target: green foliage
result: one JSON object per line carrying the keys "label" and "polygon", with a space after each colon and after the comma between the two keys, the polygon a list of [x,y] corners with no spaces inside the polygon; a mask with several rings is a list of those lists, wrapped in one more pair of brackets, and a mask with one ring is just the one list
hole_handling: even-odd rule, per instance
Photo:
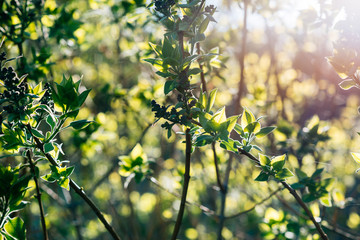
{"label": "green foliage", "polygon": [[260,154],[259,153],[260,168],[261,166],[262,170],[258,176],[256,177],[255,181],[268,181],[270,176],[272,176],[278,181],[284,181],[288,178],[294,176],[294,175],[288,168],[284,168],[285,163],[286,155],[276,156],[271,158],[271,160],[268,156]]}
{"label": "green foliage", "polygon": [[11,217],[13,213],[19,211],[25,207],[29,203],[23,200],[25,194],[28,188],[28,183],[30,179],[31,175],[19,176],[20,167],[13,168],[0,166],[0,230],[0,235],[7,239],[25,239],[25,229],[23,225],[23,222],[20,217]]}
{"label": "green foliage", "polygon": [[322,204],[329,207],[332,205],[330,199],[329,190],[331,187],[332,182],[333,184],[334,179],[332,178],[321,179],[321,173],[322,173],[324,169],[320,168],[315,171],[310,177],[304,172],[299,169],[296,169],[296,177],[297,175],[299,181],[296,183],[292,184],[293,189],[306,189],[307,193],[302,196],[304,202],[310,202],[319,199]]}
{"label": "green foliage", "polygon": [[134,177],[137,183],[141,182],[145,177],[150,175],[151,171],[149,168],[149,163],[147,159],[147,157],[142,148],[140,144],[137,144],[132,150],[129,156],[120,156],[119,159],[120,160],[119,165],[120,165],[119,174],[122,176],[127,177],[127,179],[124,185],[126,189],[131,181]]}
{"label": "green foliage", "polygon": [[[82,183],[77,192],[87,193],[105,211],[104,215],[123,239],[169,239],[178,211],[179,194],[185,183],[184,159],[191,154],[190,182],[184,217],[178,237],[182,239],[260,239],[318,239],[317,232],[295,200],[284,190],[273,195],[272,188],[287,182],[307,205],[319,224],[336,223],[335,231],[350,228],[349,233],[359,231],[359,217],[355,207],[359,196],[356,186],[355,164],[347,153],[351,152],[354,160],[359,163],[356,148],[358,140],[352,133],[357,126],[354,108],[359,104],[355,90],[359,87],[358,9],[345,1],[316,1],[316,8],[298,11],[293,1],[280,1],[270,5],[265,1],[242,1],[237,4],[226,1],[217,3],[217,7],[200,0],[186,1],[155,0],[145,9],[145,1],[73,1],[36,0],[15,1],[5,0],[0,2],[0,35],[5,37],[1,58],[0,143],[3,150],[0,159],[1,164],[20,176],[30,168],[31,158],[35,166],[30,175],[39,181],[48,231],[51,237],[95,239],[108,238],[108,234],[97,221],[94,214],[75,195],[65,192],[76,185],[71,177]],[[24,239],[25,227],[29,238],[41,239],[37,208],[31,207],[19,214],[10,214],[1,230],[4,239]],[[335,36],[326,33],[334,24],[339,36],[333,46],[333,56],[327,60],[337,73],[333,74],[323,61]],[[38,200],[35,189],[18,198],[23,202]],[[191,135],[191,151],[185,151],[184,136]],[[346,11],[346,20],[334,20],[341,7]],[[324,228],[330,239],[340,239],[339,234]],[[222,213],[222,200],[226,198],[226,207]],[[336,90],[338,84],[348,92]],[[83,87],[84,82],[91,92]],[[319,203],[329,208],[320,208]]]}

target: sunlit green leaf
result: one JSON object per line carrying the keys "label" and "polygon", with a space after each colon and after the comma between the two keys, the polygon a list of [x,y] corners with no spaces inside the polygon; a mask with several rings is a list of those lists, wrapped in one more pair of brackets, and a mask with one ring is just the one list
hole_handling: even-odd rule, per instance
{"label": "sunlit green leaf", "polygon": [[270,126],[269,127],[265,127],[260,129],[260,131],[255,134],[256,136],[256,137],[260,138],[265,136],[272,132],[275,128],[276,130],[276,127]]}
{"label": "sunlit green leaf", "polygon": [[85,120],[79,120],[71,122],[69,126],[77,130],[78,130],[82,129],[86,127],[91,123],[95,121]]}
{"label": "sunlit green leaf", "polygon": [[283,167],[285,165],[285,161],[286,155],[284,154],[285,155],[277,156],[271,159],[271,164],[273,167],[275,171],[280,171]]}
{"label": "sunlit green leaf", "polygon": [[294,175],[290,170],[286,168],[282,168],[279,172],[277,172],[275,176],[276,178],[277,179],[281,181],[286,179],[287,178],[294,176]]}
{"label": "sunlit green leaf", "polygon": [[270,165],[271,160],[270,159],[268,156],[264,155],[259,153],[259,160],[261,165],[264,166]]}
{"label": "sunlit green leaf", "polygon": [[19,217],[15,217],[13,218],[9,218],[8,221],[4,226],[6,232],[16,239],[21,240],[25,240],[26,238],[26,228],[25,228],[23,220]]}
{"label": "sunlit green leaf", "polygon": [[261,173],[255,178],[255,181],[267,181],[269,179],[269,175],[265,172],[261,171],[263,172],[259,172]]}
{"label": "sunlit green leaf", "polygon": [[166,95],[171,92],[171,91],[177,87],[177,83],[174,79],[174,81],[169,80],[165,82],[164,89],[164,94]]}
{"label": "sunlit green leaf", "polygon": [[251,123],[256,121],[255,117],[254,116],[251,111],[245,108],[244,107],[243,113],[241,117],[241,126],[244,130],[246,126]]}
{"label": "sunlit green leaf", "polygon": [[44,145],[44,149],[45,153],[48,153],[54,150],[55,149],[52,143],[50,142],[45,144]]}

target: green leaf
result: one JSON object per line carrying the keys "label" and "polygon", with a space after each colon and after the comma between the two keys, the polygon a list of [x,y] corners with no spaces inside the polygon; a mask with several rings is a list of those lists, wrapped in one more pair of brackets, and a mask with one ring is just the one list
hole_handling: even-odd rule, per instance
{"label": "green leaf", "polygon": [[244,132],[248,132],[249,134],[253,133],[255,134],[260,131],[261,127],[260,123],[256,121],[254,122],[253,122],[249,124],[245,127]]}
{"label": "green leaf", "polygon": [[176,76],[175,75],[168,72],[165,72],[157,71],[156,74],[164,78],[172,77]]}
{"label": "green leaf", "polygon": [[281,181],[285,180],[287,178],[294,176],[294,175],[289,169],[285,168],[282,169],[278,172],[275,174],[275,178]]}
{"label": "green leaf", "polygon": [[235,128],[234,128],[237,133],[242,137],[244,137],[244,133],[243,129],[240,124],[236,123],[235,126]]}
{"label": "green leaf", "polygon": [[259,175],[255,178],[255,181],[267,181],[269,179],[269,175],[265,172],[261,171]]}
{"label": "green leaf", "polygon": [[14,206],[10,206],[9,209],[9,214],[15,212],[16,212],[26,207],[26,204],[27,206],[30,202],[25,201],[21,201],[20,204]]}
{"label": "green leaf", "polygon": [[163,64],[163,63],[162,59],[156,58],[146,58],[148,59],[143,59],[144,61],[149,63],[153,65],[154,66],[162,66]]}
{"label": "green leaf", "polygon": [[[156,55],[161,56],[161,52],[159,51],[161,51],[161,47],[156,45],[157,44],[154,44],[150,42],[149,43],[150,47],[153,49],[156,54]],[[146,62],[146,59],[145,60]]]}
{"label": "green leaf", "polygon": [[169,128],[167,131],[167,138],[169,139],[171,137],[172,133],[172,128]]}
{"label": "green leaf", "polygon": [[68,118],[76,118],[79,112],[79,109],[78,109],[71,111],[66,113],[66,114],[61,115],[60,120]]}
{"label": "green leaf", "polygon": [[326,194],[328,195],[322,197],[319,199],[321,204],[324,206],[328,207],[332,207],[332,204],[330,194]]}
{"label": "green leaf", "polygon": [[305,187],[305,185],[300,183],[293,183],[295,184],[291,184],[291,187],[294,189],[301,189]]}
{"label": "green leaf", "polygon": [[360,164],[360,153],[351,152],[351,154],[353,158],[356,162]]}
{"label": "green leaf", "polygon": [[243,129],[251,123],[256,121],[256,120],[253,114],[246,108],[245,107],[242,115],[241,118],[241,125]]}
{"label": "green leaf", "polygon": [[75,167],[73,166],[69,166],[71,167],[67,167],[63,175],[65,177],[69,177],[73,172]]}
{"label": "green leaf", "polygon": [[77,101],[76,107],[78,107],[78,108],[82,106],[82,105],[85,101],[87,97],[91,90],[92,89],[88,89],[84,91],[78,96]]}
{"label": "green leaf", "polygon": [[210,135],[205,134],[203,135],[202,135],[198,137],[197,138],[195,142],[195,145],[199,147],[212,143],[214,141],[214,137]]}
{"label": "green leaf", "polygon": [[259,160],[261,165],[264,166],[270,166],[271,161],[269,157],[265,155],[259,153]]}
{"label": "green leaf", "polygon": [[193,68],[191,69],[187,72],[187,74],[188,76],[193,75],[195,75],[200,73],[203,71],[199,68]]}
{"label": "green leaf", "polygon": [[51,128],[52,131],[56,125],[56,121],[54,117],[50,114],[51,115],[48,115],[47,119],[46,117],[46,122],[48,123]]}
{"label": "green leaf", "polygon": [[219,124],[227,120],[226,119],[225,107],[223,107],[217,111],[212,118],[212,120],[213,120],[217,123]]}
{"label": "green leaf", "polygon": [[277,156],[271,159],[271,165],[275,171],[280,171],[283,167],[285,165],[285,161],[286,155],[284,154],[285,155]]}
{"label": "green leaf", "polygon": [[35,137],[40,138],[44,138],[44,136],[40,130],[32,129],[31,130],[32,133]]}
{"label": "green leaf", "polygon": [[314,173],[312,174],[311,178],[314,179],[320,176],[324,169],[325,168],[319,168],[321,169],[316,169]]}
{"label": "green leaf", "polygon": [[223,141],[220,143],[220,147],[224,148],[226,150],[231,151],[237,153],[238,151],[236,142],[238,141],[235,141],[229,138],[225,141]]}
{"label": "green leaf", "polygon": [[243,146],[243,150],[247,152],[250,152],[253,146],[251,145],[247,145],[249,146]]}
{"label": "green leaf", "polygon": [[70,190],[69,185],[70,181],[69,178],[62,177],[59,181],[58,179],[58,182],[59,186],[69,191]]}
{"label": "green leaf", "polygon": [[174,50],[170,41],[168,38],[164,38],[163,44],[162,47],[162,54],[163,58],[172,57],[172,54]]}
{"label": "green leaf", "polygon": [[51,142],[47,142],[49,143],[44,144],[44,149],[45,153],[48,153],[55,149],[52,143]]}
{"label": "green leaf", "polygon": [[260,138],[265,136],[267,135],[276,129],[276,127],[270,126],[269,127],[265,127],[260,129],[260,131],[255,134],[256,136],[256,137]]}
{"label": "green leaf", "polygon": [[213,106],[214,104],[217,92],[217,89],[214,89],[210,92],[207,103],[206,112],[209,112]]}
{"label": "green leaf", "polygon": [[298,168],[296,168],[295,171],[296,175],[300,181],[301,181],[308,178],[307,174]]}
{"label": "green leaf", "polygon": [[6,232],[16,239],[19,240],[25,240],[26,238],[26,229],[24,225],[24,223],[22,219],[18,217],[14,217],[16,218],[9,218],[7,223],[4,226]]}
{"label": "green leaf", "polygon": [[86,127],[91,123],[95,121],[85,120],[79,120],[71,122],[69,126],[75,128],[73,129],[79,130]]}
{"label": "green leaf", "polygon": [[210,21],[210,18],[208,17],[206,17],[202,22],[199,27],[199,28],[198,32],[200,33],[204,33],[208,26]]}
{"label": "green leaf", "polygon": [[174,79],[173,81],[166,81],[164,87],[164,94],[166,95],[171,92],[171,91],[177,87],[177,83]]}
{"label": "green leaf", "polygon": [[51,173],[47,174],[41,177],[42,179],[46,181],[51,183],[56,181],[57,179],[52,175],[54,174]]}
{"label": "green leaf", "polygon": [[308,202],[310,202],[315,200],[319,197],[311,193],[307,193],[309,194],[305,194],[302,196],[302,200],[307,203]]}
{"label": "green leaf", "polygon": [[228,118],[227,117],[226,124],[227,122],[227,126],[226,130],[230,133],[234,128],[239,117],[240,116],[234,115],[236,116],[232,116]]}

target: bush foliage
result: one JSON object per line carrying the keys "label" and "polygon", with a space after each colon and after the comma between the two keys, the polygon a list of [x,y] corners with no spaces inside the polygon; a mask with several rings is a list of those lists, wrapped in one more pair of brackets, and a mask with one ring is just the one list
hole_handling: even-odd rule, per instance
{"label": "bush foliage", "polygon": [[360,239],[359,190],[359,152],[358,89],[360,85],[360,30],[358,26],[360,5],[349,0],[320,0],[311,2],[258,0],[229,1],[119,0],[84,1],[36,0],[2,0],[0,4],[1,53],[0,58],[0,122],[0,239],[275,239]]}

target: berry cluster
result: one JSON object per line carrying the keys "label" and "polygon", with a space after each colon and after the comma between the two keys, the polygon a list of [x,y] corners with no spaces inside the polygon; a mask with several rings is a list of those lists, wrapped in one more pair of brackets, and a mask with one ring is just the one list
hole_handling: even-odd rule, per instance
{"label": "berry cluster", "polygon": [[46,89],[46,91],[43,97],[41,98],[40,103],[43,104],[50,106],[52,109],[54,105],[54,103],[52,97],[51,98],[52,93],[52,89],[50,84],[48,83],[47,82],[44,86],[44,89]]}
{"label": "berry cluster", "polygon": [[216,8],[215,9],[214,5],[210,5],[205,7],[205,12],[211,13],[211,14],[215,12]]}
{"label": "berry cluster", "polygon": [[167,111],[169,107],[161,106],[158,104],[157,104],[155,100],[152,100],[151,103],[152,107],[152,111],[155,112],[155,117],[161,119],[159,118],[163,118],[173,123],[171,124],[168,122],[166,122],[160,126],[166,129],[167,129],[171,128],[174,124],[178,124],[185,125],[187,122],[187,117],[184,115],[183,115],[174,108],[173,108],[169,111]]}
{"label": "berry cluster", "polygon": [[[20,81],[20,79],[17,75],[13,67],[2,67],[0,70],[0,80],[2,80],[4,84],[5,89],[3,93],[0,93],[0,99],[3,102],[8,102],[8,104],[2,108],[8,113],[19,113],[27,109],[27,103],[26,98],[27,100],[28,86],[25,81]],[[2,66],[2,61],[6,60],[6,53],[1,53],[0,58],[0,63]]]}
{"label": "berry cluster", "polygon": [[173,5],[175,5],[175,0],[155,0],[155,9],[156,11],[161,13],[165,15],[166,16],[170,16],[171,14],[170,10]]}

